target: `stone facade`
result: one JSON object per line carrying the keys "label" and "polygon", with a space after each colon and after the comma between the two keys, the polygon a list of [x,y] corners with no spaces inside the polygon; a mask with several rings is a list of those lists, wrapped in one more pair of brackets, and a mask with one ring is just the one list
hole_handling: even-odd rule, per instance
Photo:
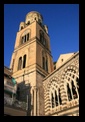
{"label": "stone facade", "polygon": [[[22,22],[20,23],[19,32],[17,32],[17,33],[14,50],[11,61],[10,67],[13,71],[13,76],[16,80],[18,84],[19,90],[19,99],[23,101],[26,101],[27,99],[27,94],[29,97],[29,107],[30,115],[33,116],[43,116],[44,114],[44,94],[43,84],[42,82],[43,78],[53,71],[53,65],[51,53],[50,48],[50,42],[48,33],[46,24],[45,27],[42,22],[43,18],[42,17],[38,12],[33,11],[27,14],[25,22]],[[25,60],[24,58],[25,55]]]}
{"label": "stone facade", "polygon": [[[62,58],[67,59],[63,61],[65,62],[61,64],[59,60],[55,65],[56,69],[54,70],[53,60],[52,57],[50,47],[50,39],[48,33],[48,28],[47,26],[43,24],[43,18],[41,14],[35,11],[31,11],[33,12],[29,12],[26,16],[25,22],[21,22],[19,27],[19,31],[17,32],[15,44],[14,49],[11,60],[10,67],[11,68],[13,72],[12,76],[16,79],[18,86],[19,97],[18,99],[22,101],[27,101],[28,99],[28,107],[29,115],[32,116],[51,116],[72,115],[76,114],[75,112],[76,110],[78,115],[78,101],[79,95],[78,98],[72,101],[68,102],[67,94],[64,87],[64,82],[63,76],[66,80],[66,76],[63,74],[68,73],[65,71],[72,70],[76,70],[76,75],[79,79],[78,66],[78,53],[67,54],[68,55],[61,56],[61,57],[60,61]],[[60,88],[61,98],[61,105],[60,105],[56,107],[56,106],[52,108],[51,93],[52,89],[58,89],[56,88]],[[71,112],[70,110],[69,104],[73,104],[75,110],[71,109]],[[75,109],[75,103],[77,107]],[[62,113],[65,111],[66,110],[66,113]],[[73,57],[70,56],[73,54]],[[69,108],[68,111],[67,108],[68,108]]]}
{"label": "stone facade", "polygon": [[[43,81],[44,89],[44,95],[45,111],[45,115],[50,116],[48,115],[57,116],[75,116],[79,115],[79,52],[78,52],[76,53],[75,53],[62,64],[60,65],[59,61],[58,64],[59,62],[59,67],[56,69],[50,74],[46,77],[45,77]],[[71,94],[70,98],[68,95],[69,95],[67,84],[69,84],[69,87]],[[59,97],[60,96],[61,100],[60,102]],[[59,93],[58,89],[59,91],[60,89],[60,94]],[[56,98],[57,95],[57,100]],[[55,103],[58,102],[57,104]],[[55,93],[56,91],[56,95]],[[53,96],[53,100],[52,98]],[[61,63],[61,60],[60,61]]]}

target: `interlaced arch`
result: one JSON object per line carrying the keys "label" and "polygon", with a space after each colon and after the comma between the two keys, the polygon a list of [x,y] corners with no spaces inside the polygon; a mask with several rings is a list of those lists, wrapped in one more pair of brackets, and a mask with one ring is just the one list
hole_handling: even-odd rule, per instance
{"label": "interlaced arch", "polygon": [[51,108],[57,107],[57,106],[62,104],[61,96],[60,89],[59,79],[55,77],[53,78],[49,81],[49,82],[47,86],[47,90],[50,100]]}
{"label": "interlaced arch", "polygon": [[63,73],[62,77],[64,82],[65,89],[67,94],[68,101],[71,101],[73,99],[79,98],[79,77],[78,73],[79,75],[78,68],[74,66],[70,66],[68,67],[67,67]]}

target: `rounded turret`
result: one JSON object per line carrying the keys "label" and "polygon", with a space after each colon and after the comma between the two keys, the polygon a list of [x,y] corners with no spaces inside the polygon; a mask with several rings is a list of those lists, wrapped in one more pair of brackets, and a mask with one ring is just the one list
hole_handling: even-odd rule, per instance
{"label": "rounded turret", "polygon": [[33,11],[29,12],[26,16],[25,23],[28,24],[29,24],[36,20],[37,22],[42,23],[43,22],[43,18],[41,14],[40,13],[35,11]]}
{"label": "rounded turret", "polygon": [[19,28],[19,32],[21,30],[25,27],[25,23],[23,22],[21,22]]}

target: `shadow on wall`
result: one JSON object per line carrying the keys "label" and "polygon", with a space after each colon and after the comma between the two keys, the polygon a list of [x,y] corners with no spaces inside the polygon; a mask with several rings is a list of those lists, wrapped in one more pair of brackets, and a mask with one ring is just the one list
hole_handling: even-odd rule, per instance
{"label": "shadow on wall", "polygon": [[27,115],[30,116],[31,114],[31,113],[33,106],[31,104],[31,87],[29,83],[27,84],[25,84],[25,81],[22,81],[22,82],[18,84],[17,91],[17,99],[20,101],[27,102],[27,111],[28,109]]}

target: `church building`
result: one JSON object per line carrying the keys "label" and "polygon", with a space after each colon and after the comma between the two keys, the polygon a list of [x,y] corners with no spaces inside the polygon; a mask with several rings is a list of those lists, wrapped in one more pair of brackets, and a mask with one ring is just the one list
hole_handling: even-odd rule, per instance
{"label": "church building", "polygon": [[13,54],[11,59],[10,68],[12,71],[12,77],[16,79],[18,90],[18,95],[17,99],[21,101],[27,101],[28,98],[28,115],[31,116],[79,116],[79,51],[65,54],[61,54],[58,60],[54,63],[53,60],[50,47],[50,38],[48,32],[48,26],[43,24],[43,18],[41,14],[39,12],[35,11],[31,11],[26,15],[25,22],[20,22],[19,29],[19,30],[16,35],[16,37]]}

